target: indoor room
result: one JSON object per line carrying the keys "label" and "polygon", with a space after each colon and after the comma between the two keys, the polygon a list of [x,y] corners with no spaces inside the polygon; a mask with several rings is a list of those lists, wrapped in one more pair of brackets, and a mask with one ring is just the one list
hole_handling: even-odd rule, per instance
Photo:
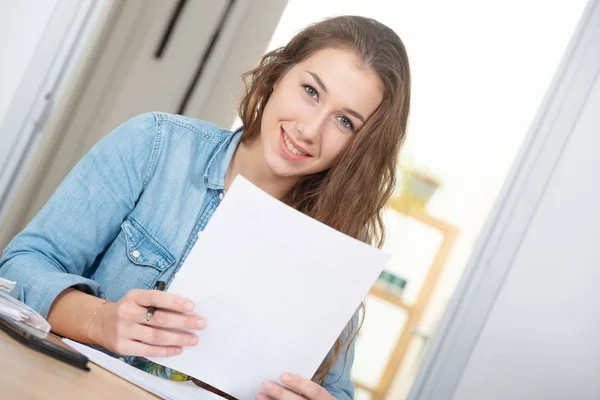
{"label": "indoor room", "polygon": [[[590,182],[600,161],[594,152],[600,107],[600,5],[598,1],[0,0],[0,40],[5,51],[0,65],[0,288],[11,293],[0,298],[0,321],[13,296],[52,330],[64,352],[84,354],[96,375],[83,384],[79,375],[85,373],[62,364],[65,393],[57,397],[33,394],[17,384],[11,384],[9,398],[104,398],[109,390],[115,398],[247,398],[254,388],[252,379],[275,379],[268,358],[311,373],[300,374],[310,394],[284,388],[286,397],[268,391],[255,398],[360,400],[439,399],[593,399],[600,394],[593,372],[597,368],[599,308],[592,303],[595,279],[600,277],[594,266],[596,223],[600,220],[594,205],[600,195]],[[337,208],[304,208],[295,191],[279,193],[255,175],[259,168],[237,154],[259,154],[245,133],[253,115],[324,109],[339,88],[339,102],[353,102],[364,109],[369,92],[359,93],[377,68],[340,60],[321,50],[322,65],[341,76],[360,77],[329,89],[315,77],[315,104],[282,96],[275,102],[253,103],[242,75],[285,53],[278,53],[308,26],[343,15],[365,17],[386,26],[406,52],[410,72],[401,78],[408,120],[391,122],[403,135],[396,140],[394,185],[388,197],[355,193],[356,199],[386,200],[359,231],[350,222],[362,218],[362,204],[342,219],[327,219]],[[224,329],[218,339],[229,338],[233,350],[196,370],[184,350],[162,366],[165,356],[152,355],[144,368],[132,358],[133,350],[92,340],[89,334],[96,316],[132,297],[128,289],[158,289],[172,294],[198,293],[198,299],[218,299],[206,312],[247,312],[257,327],[227,325],[227,316],[214,322],[264,345],[263,356],[238,361],[248,345]],[[216,151],[205,157],[223,169],[220,152],[239,134],[248,153],[228,147],[223,153],[234,158],[221,172],[223,183],[208,169],[189,176],[169,175],[199,162],[160,134],[194,125]],[[284,119],[278,150],[290,150],[284,169],[315,157],[302,136],[312,128],[325,139],[325,125],[317,126],[317,114],[295,124]],[[136,184],[138,178],[124,170],[131,160],[148,160],[140,174],[139,193],[114,202],[129,211],[115,211],[104,240],[95,225],[110,213],[110,185]],[[336,338],[350,326],[353,362],[326,369],[331,378],[316,379]],[[207,240],[207,264],[226,262],[196,288],[185,267],[196,256],[194,243]],[[21,372],[44,356],[39,381],[59,362],[37,352],[21,356],[22,349],[3,338],[0,355],[24,360]],[[25,254],[53,251],[48,266],[52,274],[80,275],[60,292],[44,281],[52,280],[49,270],[28,265]],[[132,285],[102,286],[109,275],[118,282],[118,267],[101,269],[123,247],[123,258],[137,269],[122,271],[136,277]],[[341,191],[336,200],[353,204],[348,187],[355,184],[333,186],[340,157],[313,175]],[[130,148],[109,152],[113,164],[89,158],[121,130]],[[157,148],[173,158],[158,189],[151,185],[151,166],[162,176]],[[96,299],[80,310],[85,327],[78,331],[68,328],[79,316],[72,290]],[[271,85],[270,94],[285,88],[293,66],[271,83],[267,75],[251,75]],[[136,302],[148,325],[164,304]],[[286,325],[277,338],[262,335],[261,323]],[[141,127],[156,123],[152,154]],[[203,200],[177,186],[209,186]],[[269,266],[281,261],[306,272],[275,272]],[[108,180],[96,187],[84,184],[91,170]],[[381,214],[386,239],[379,250],[376,212]],[[142,196],[161,198],[138,216],[134,208],[146,207]],[[300,310],[296,319],[283,315],[287,302]],[[369,119],[342,116],[353,124],[370,128]],[[209,218],[222,201],[231,211]],[[81,208],[67,194],[80,189]],[[234,190],[232,168],[242,168]],[[202,214],[182,204],[200,202]],[[219,297],[219,287],[241,296]],[[254,314],[259,305],[277,315]],[[285,343],[295,344],[295,353],[282,351]],[[310,222],[302,222],[292,211],[300,210]],[[357,178],[354,181],[373,191],[375,186]],[[318,330],[336,335],[319,341]],[[313,185],[306,193],[330,193]],[[324,271],[329,256],[337,270]],[[239,266],[247,258],[255,273]],[[210,332],[209,316],[199,337]],[[380,154],[363,153],[374,164]],[[189,381],[184,389],[174,386],[178,380]],[[81,344],[97,344],[93,354]],[[238,376],[255,369],[246,382]],[[87,158],[91,166],[77,174]],[[297,228],[287,231],[283,220]]]}

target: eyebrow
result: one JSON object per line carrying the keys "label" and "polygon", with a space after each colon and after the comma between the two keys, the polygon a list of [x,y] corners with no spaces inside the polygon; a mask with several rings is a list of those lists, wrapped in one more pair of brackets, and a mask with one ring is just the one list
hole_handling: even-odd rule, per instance
{"label": "eyebrow", "polygon": [[325,93],[329,93],[329,92],[322,80],[320,78],[317,74],[310,71],[307,71],[314,79],[317,83],[322,89]]}
{"label": "eyebrow", "polygon": [[343,110],[352,115],[364,123],[365,121],[361,114],[360,114],[352,109],[347,108],[343,108],[345,109]]}
{"label": "eyebrow", "polygon": [[[305,71],[307,72],[311,75],[324,92],[328,94],[329,92],[327,88],[324,83],[316,73],[309,71]],[[364,117],[361,114],[354,110],[349,108],[343,108],[345,109],[343,110],[352,115],[364,123],[365,121]]]}

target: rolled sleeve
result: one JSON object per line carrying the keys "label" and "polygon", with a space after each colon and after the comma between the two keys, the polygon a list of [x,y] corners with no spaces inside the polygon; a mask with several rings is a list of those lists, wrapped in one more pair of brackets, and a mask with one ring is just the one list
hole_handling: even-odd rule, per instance
{"label": "rolled sleeve", "polygon": [[97,282],[79,275],[66,272],[61,267],[57,266],[46,257],[35,253],[20,253],[5,261],[0,270],[0,275],[16,283],[11,295],[29,306],[46,318],[51,306],[55,299],[61,292],[70,287],[74,287],[87,293],[97,296],[101,296],[101,289]]}
{"label": "rolled sleeve", "polygon": [[45,272],[28,280],[21,288],[21,300],[37,311],[45,318],[47,318],[51,305],[59,294],[67,288],[73,287],[86,293],[101,297],[101,289],[96,281],[73,274],[58,272]]}
{"label": "rolled sleeve", "polygon": [[67,288],[73,287],[96,296],[102,296],[102,290],[92,278],[94,261],[110,244],[119,232],[121,223],[133,209],[147,182],[153,174],[155,163],[151,161],[156,158],[160,147],[154,114],[148,113],[133,118],[120,125],[91,149],[71,171],[45,205],[24,230],[14,237],[5,250],[0,262],[0,276],[16,282],[12,295],[37,311],[46,318],[55,298]]}

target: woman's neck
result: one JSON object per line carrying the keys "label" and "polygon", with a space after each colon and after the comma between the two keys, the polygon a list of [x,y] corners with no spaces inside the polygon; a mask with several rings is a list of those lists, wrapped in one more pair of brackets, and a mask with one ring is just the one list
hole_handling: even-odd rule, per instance
{"label": "woman's neck", "polygon": [[259,137],[251,143],[246,143],[240,142],[234,154],[227,171],[225,182],[225,189],[228,190],[234,179],[237,175],[241,175],[270,195],[281,200],[293,187],[299,181],[300,177],[284,177],[276,176],[266,164],[260,140]]}

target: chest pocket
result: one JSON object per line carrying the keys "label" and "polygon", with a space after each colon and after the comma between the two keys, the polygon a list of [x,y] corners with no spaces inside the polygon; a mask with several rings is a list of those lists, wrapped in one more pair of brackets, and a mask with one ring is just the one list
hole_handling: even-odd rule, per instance
{"label": "chest pocket", "polygon": [[129,218],[122,223],[121,227],[125,237],[127,250],[127,255],[132,263],[142,266],[150,266],[160,271],[164,271],[175,263],[175,259],[167,250],[148,234],[146,230],[133,218]]}

